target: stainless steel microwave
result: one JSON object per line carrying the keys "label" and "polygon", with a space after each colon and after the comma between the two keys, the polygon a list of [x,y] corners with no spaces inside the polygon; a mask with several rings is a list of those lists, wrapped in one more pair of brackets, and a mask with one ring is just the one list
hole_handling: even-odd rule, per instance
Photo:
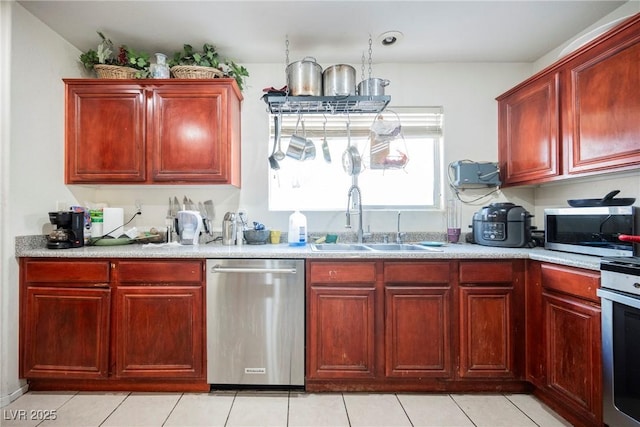
{"label": "stainless steel microwave", "polygon": [[638,221],[640,217],[640,208],[633,206],[611,207],[596,207],[545,209],[545,248],[554,250],[598,256],[633,256],[633,243],[620,241],[617,236],[624,234],[632,235],[640,232]]}

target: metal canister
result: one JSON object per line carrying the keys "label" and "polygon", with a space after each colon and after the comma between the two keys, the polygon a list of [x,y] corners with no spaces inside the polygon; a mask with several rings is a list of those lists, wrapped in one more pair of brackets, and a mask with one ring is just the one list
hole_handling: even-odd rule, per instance
{"label": "metal canister", "polygon": [[222,229],[222,244],[230,246],[236,244],[237,231],[236,226],[237,219],[236,218],[236,214],[233,212],[227,212],[224,216],[223,220]]}

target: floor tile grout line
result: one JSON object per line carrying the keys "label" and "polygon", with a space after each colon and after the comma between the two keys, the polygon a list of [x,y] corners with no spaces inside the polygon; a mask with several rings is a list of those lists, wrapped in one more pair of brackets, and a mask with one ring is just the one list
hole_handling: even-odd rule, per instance
{"label": "floor tile grout line", "polygon": [[177,406],[184,396],[184,393],[182,393],[173,406],[167,415],[164,421],[162,422],[161,426],[164,427],[166,424],[171,415],[174,411]]}
{"label": "floor tile grout line", "polygon": [[414,427],[413,421],[411,419],[400,399],[397,393],[393,393],[396,398],[409,422],[412,427]]}
{"label": "floor tile grout line", "polygon": [[341,395],[345,412],[347,417],[347,421],[349,426],[350,427],[352,426],[351,421],[349,416],[349,412],[347,406],[345,398],[344,393],[341,393]]}
{"label": "floor tile grout line", "polygon": [[288,427],[289,425],[289,420],[290,420],[289,416],[291,395],[291,391],[290,390],[288,391],[287,406],[286,425]]}
{"label": "floor tile grout line", "polygon": [[521,412],[529,419],[533,422],[532,423],[539,427],[541,426],[531,418],[527,412],[522,409],[505,394],[503,393],[502,395],[514,406]]}
{"label": "floor tile grout line", "polygon": [[460,405],[455,399],[453,394],[448,394],[449,397],[454,403],[464,414],[473,425],[473,426],[477,427],[477,425],[474,421]]}
{"label": "floor tile grout line", "polygon": [[226,417],[224,425],[225,427],[228,425],[230,417],[233,407],[235,403],[236,398],[238,394],[238,393],[236,390],[233,395],[233,399],[229,408],[229,410]]}
{"label": "floor tile grout line", "polygon": [[[72,395],[60,405],[56,408],[56,412],[58,411],[76,397],[79,393],[79,391],[74,391]],[[37,427],[43,424],[46,420],[42,419],[44,420],[41,420],[34,426]]]}
{"label": "floor tile grout line", "polygon": [[119,404],[112,410],[98,426],[99,427],[103,426],[110,416],[112,416],[123,403],[131,396],[132,392],[128,392],[127,394],[126,392],[125,398],[121,400]]}

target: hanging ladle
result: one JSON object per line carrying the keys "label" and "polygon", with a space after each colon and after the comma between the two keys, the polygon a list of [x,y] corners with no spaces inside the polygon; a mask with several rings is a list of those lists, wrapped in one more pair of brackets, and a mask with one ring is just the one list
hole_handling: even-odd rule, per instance
{"label": "hanging ladle", "polygon": [[279,116],[274,115],[274,140],[272,154],[268,158],[269,163],[271,169],[276,170],[280,169],[278,161],[276,158],[276,154],[278,154],[276,150],[278,144],[280,139],[280,123]]}
{"label": "hanging ladle", "polygon": [[322,148],[324,159],[327,163],[331,163],[331,157],[329,148],[327,140],[327,135],[326,128],[327,120],[325,115],[324,120],[325,118],[323,125],[323,139]]}
{"label": "hanging ladle", "polygon": [[275,137],[277,144],[277,150],[273,155],[276,160],[280,161],[284,159],[285,158],[285,154],[281,149],[281,116],[279,115],[275,117],[279,120],[276,121]]}

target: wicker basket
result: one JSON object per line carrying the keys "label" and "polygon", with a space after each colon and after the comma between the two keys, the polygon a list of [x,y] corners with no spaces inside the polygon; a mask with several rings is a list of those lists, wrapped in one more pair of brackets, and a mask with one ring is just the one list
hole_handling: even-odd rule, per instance
{"label": "wicker basket", "polygon": [[93,67],[97,74],[98,78],[109,79],[134,79],[138,70],[128,67],[119,66],[113,65],[97,64]]}
{"label": "wicker basket", "polygon": [[216,68],[211,67],[195,66],[171,66],[171,72],[176,78],[189,79],[210,79],[223,76],[222,72]]}

